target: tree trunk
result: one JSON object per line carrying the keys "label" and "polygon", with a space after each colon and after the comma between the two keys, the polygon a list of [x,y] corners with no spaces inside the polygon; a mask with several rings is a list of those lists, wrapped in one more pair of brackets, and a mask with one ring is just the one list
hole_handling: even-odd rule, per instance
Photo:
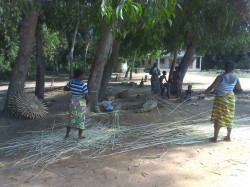
{"label": "tree trunk", "polygon": [[45,70],[45,65],[44,48],[43,50],[44,44],[44,36],[43,31],[42,24],[40,20],[38,20],[38,22],[35,36],[36,38],[36,44],[35,48],[36,52],[36,66],[37,64],[36,71],[36,81],[35,94],[38,98],[43,100],[44,98],[44,88],[45,84],[44,80]]}
{"label": "tree trunk", "polygon": [[175,51],[174,54],[173,60],[171,64],[170,71],[169,73],[168,82],[172,82],[172,80],[173,76],[172,78],[173,74],[172,76],[177,60],[177,51]]}
{"label": "tree trunk", "polygon": [[132,80],[132,76],[133,72],[134,62],[132,62],[130,69],[130,75],[129,80]]}
{"label": "tree trunk", "polygon": [[32,53],[33,45],[35,34],[38,17],[39,14],[38,11],[30,10],[32,11],[27,12],[21,23],[21,28],[19,42],[19,50],[12,71],[12,75],[10,81],[10,83],[8,89],[7,94],[4,111],[4,114],[7,115],[9,111],[7,106],[8,100],[11,95],[15,93],[19,93],[23,91],[26,77],[27,76],[28,68],[28,64]]}
{"label": "tree trunk", "polygon": [[132,80],[132,75],[134,67],[136,56],[136,50],[134,56],[132,63],[131,61],[130,77],[129,80]]}
{"label": "tree trunk", "polygon": [[128,72],[129,73],[132,66],[131,63],[130,63],[124,77],[125,80],[128,76]]}
{"label": "tree trunk", "polygon": [[111,28],[108,28],[104,33],[101,39],[99,46],[97,50],[92,64],[88,81],[89,97],[88,103],[88,107],[91,111],[95,111],[96,110],[96,106],[98,102],[98,98],[100,87],[101,81],[102,81],[104,66],[109,54],[112,47],[113,37],[112,38]]}
{"label": "tree trunk", "polygon": [[59,65],[57,60],[55,63],[55,75],[59,75]]}
{"label": "tree trunk", "polygon": [[104,70],[101,84],[99,94],[99,100],[103,100],[103,99],[105,95],[106,88],[111,77],[112,73],[114,70],[115,65],[117,61],[119,52],[120,45],[120,41],[116,40],[114,40],[112,48],[112,51],[111,56],[108,62],[105,66]]}
{"label": "tree trunk", "polygon": [[82,69],[84,73],[86,72],[86,68],[87,58],[88,51],[90,43],[90,41],[89,41],[85,49],[84,61],[83,64]]}
{"label": "tree trunk", "polygon": [[69,54],[68,55],[69,59],[70,69],[69,78],[73,78],[73,58],[74,50],[76,41],[77,31],[78,33],[79,21],[76,26],[72,40],[72,42]]}
{"label": "tree trunk", "polygon": [[181,79],[183,83],[183,80],[187,71],[188,67],[192,62],[193,56],[195,54],[196,50],[196,46],[191,43],[192,44],[188,45],[187,49],[184,56],[183,57],[180,64],[179,65],[180,69],[181,68],[180,72],[181,70]]}

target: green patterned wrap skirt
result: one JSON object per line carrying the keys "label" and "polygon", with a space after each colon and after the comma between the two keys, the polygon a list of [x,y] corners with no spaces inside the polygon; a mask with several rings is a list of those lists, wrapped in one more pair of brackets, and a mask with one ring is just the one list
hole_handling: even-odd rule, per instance
{"label": "green patterned wrap skirt", "polygon": [[84,129],[85,129],[85,122],[86,106],[86,102],[83,96],[72,96],[70,103],[70,109],[69,113],[70,115],[70,120],[69,125],[71,128]]}

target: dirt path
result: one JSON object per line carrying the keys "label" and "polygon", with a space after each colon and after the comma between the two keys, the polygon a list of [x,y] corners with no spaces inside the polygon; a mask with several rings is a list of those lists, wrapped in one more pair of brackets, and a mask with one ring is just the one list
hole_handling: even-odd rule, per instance
{"label": "dirt path", "polygon": [[225,187],[234,187],[238,186],[245,187],[249,186],[250,163],[249,159],[250,153],[250,140],[234,140],[234,142],[221,142],[215,145],[210,143],[190,146],[176,147],[163,146],[139,150],[113,156],[96,160],[87,160],[82,158],[78,155],[64,158],[60,163],[52,165],[46,170],[34,181],[29,181],[34,175],[34,171],[28,170],[12,169],[1,171],[0,186],[64,186],[109,187],[121,186],[122,187],[134,187],[138,186],[143,187],[163,187],[167,186],[172,187],[208,187],[212,186]]}

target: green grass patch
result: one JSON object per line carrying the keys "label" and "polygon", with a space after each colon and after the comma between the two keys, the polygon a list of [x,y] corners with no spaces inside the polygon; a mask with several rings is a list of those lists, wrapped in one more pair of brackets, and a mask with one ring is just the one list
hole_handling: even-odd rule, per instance
{"label": "green grass patch", "polygon": [[[207,71],[203,71],[204,75],[212,77],[215,77],[223,73],[225,71],[217,70],[211,70]],[[236,70],[235,69],[234,74],[239,78],[250,78],[250,72],[247,72]]]}

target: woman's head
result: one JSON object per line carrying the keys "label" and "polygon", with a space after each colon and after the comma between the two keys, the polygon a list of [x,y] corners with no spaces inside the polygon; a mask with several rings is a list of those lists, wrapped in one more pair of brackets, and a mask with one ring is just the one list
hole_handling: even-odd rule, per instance
{"label": "woman's head", "polygon": [[188,90],[191,90],[192,89],[192,85],[188,85]]}
{"label": "woman's head", "polygon": [[157,67],[157,63],[155,63],[154,62],[153,67]]}
{"label": "woman's head", "polygon": [[229,61],[228,60],[225,64],[225,71],[226,73],[231,72],[234,70],[234,66],[233,62]]}
{"label": "woman's head", "polygon": [[82,77],[81,76],[83,75],[83,71],[79,69],[75,69],[77,70],[74,70],[74,78],[77,79],[81,79]]}

